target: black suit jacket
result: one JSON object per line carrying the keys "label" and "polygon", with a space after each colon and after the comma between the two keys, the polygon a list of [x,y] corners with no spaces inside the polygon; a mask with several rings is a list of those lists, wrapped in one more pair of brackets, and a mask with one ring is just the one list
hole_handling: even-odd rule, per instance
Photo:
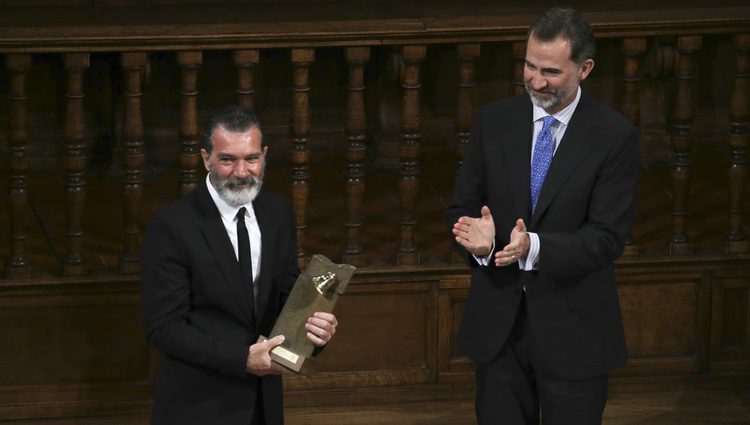
{"label": "black suit jacket", "polygon": [[496,249],[501,250],[506,245],[517,218],[523,218],[529,231],[539,234],[540,254],[537,271],[522,273],[516,263],[506,267],[481,266],[459,245],[473,269],[470,290],[459,333],[459,344],[474,362],[481,364],[491,361],[504,345],[517,313],[522,285],[526,284],[527,316],[534,335],[551,369],[561,377],[580,379],[599,375],[626,363],[626,353],[623,327],[614,275],[614,260],[620,256],[633,216],[636,193],[638,162],[637,131],[617,112],[587,96],[584,92],[550,165],[534,216],[530,218],[530,199],[529,188],[532,134],[532,105],[527,95],[507,99],[488,105],[480,110],[472,130],[447,216],[450,226],[462,215],[479,217],[481,205],[489,205],[496,227]]}
{"label": "black suit jacket", "polygon": [[248,425],[253,417],[257,385],[262,385],[267,424],[283,424],[282,390],[280,376],[269,376],[261,379],[245,372],[248,349],[261,335],[268,335],[298,275],[296,237],[292,209],[288,201],[263,189],[253,203],[262,237],[261,268],[256,282],[259,290],[256,315],[252,313],[250,285],[242,282],[240,269],[229,238],[206,185],[202,183],[186,196],[161,210],[150,222],[142,246],[142,312],[148,340],[161,354],[160,369],[156,378],[152,424],[236,424]]}

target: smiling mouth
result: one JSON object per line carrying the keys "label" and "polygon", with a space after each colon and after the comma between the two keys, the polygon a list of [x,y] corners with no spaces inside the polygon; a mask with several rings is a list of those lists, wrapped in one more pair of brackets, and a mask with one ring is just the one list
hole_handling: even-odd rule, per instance
{"label": "smiling mouth", "polygon": [[253,181],[243,182],[239,181],[241,182],[231,182],[227,185],[230,190],[237,191],[248,189],[252,188],[254,186],[254,182]]}

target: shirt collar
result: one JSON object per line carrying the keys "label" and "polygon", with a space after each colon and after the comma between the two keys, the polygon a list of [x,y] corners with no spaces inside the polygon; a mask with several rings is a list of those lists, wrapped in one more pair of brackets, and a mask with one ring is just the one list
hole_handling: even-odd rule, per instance
{"label": "shirt collar", "polygon": [[[567,126],[580,100],[581,94],[581,90],[580,85],[577,89],[576,97],[573,102],[560,111],[554,114],[551,114],[554,118],[565,126]],[[533,118],[532,123],[540,120],[549,115],[544,109],[534,104],[533,107]]]}
{"label": "shirt collar", "polygon": [[248,215],[251,217],[254,211],[252,207],[252,202],[237,207],[229,205],[226,201],[224,201],[221,197],[211,183],[208,174],[206,177],[206,184],[210,195],[218,209],[223,219],[229,221],[233,221],[240,208],[245,207]]}

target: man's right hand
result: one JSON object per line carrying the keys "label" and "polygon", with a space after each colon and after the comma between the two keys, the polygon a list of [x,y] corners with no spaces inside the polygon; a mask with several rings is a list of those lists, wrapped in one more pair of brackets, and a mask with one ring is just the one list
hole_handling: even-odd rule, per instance
{"label": "man's right hand", "polygon": [[277,346],[283,343],[284,339],[284,335],[279,335],[270,339],[250,345],[246,365],[246,371],[251,374],[262,376],[272,374],[278,375],[282,373],[282,368],[271,360],[269,352]]}
{"label": "man's right hand", "polygon": [[455,237],[456,242],[458,243],[471,253],[479,257],[483,257],[489,254],[492,248],[495,235],[495,228],[494,221],[489,208],[484,205],[481,210],[481,217],[477,218],[464,216],[460,217],[453,227],[452,232]]}

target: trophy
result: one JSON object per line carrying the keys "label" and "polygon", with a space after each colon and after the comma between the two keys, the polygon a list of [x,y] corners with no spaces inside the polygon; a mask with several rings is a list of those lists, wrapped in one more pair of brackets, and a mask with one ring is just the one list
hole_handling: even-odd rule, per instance
{"label": "trophy", "polygon": [[[285,339],[283,343],[271,350],[270,355],[273,361],[297,373],[301,370],[304,361],[311,356],[316,346],[307,339],[305,325],[309,317],[315,312],[332,312],[338,299],[344,292],[356,268],[347,264],[335,264],[323,255],[317,254],[312,257],[306,270],[300,274],[271,332],[271,337],[278,335],[284,335]],[[259,341],[267,339],[261,335]]]}

